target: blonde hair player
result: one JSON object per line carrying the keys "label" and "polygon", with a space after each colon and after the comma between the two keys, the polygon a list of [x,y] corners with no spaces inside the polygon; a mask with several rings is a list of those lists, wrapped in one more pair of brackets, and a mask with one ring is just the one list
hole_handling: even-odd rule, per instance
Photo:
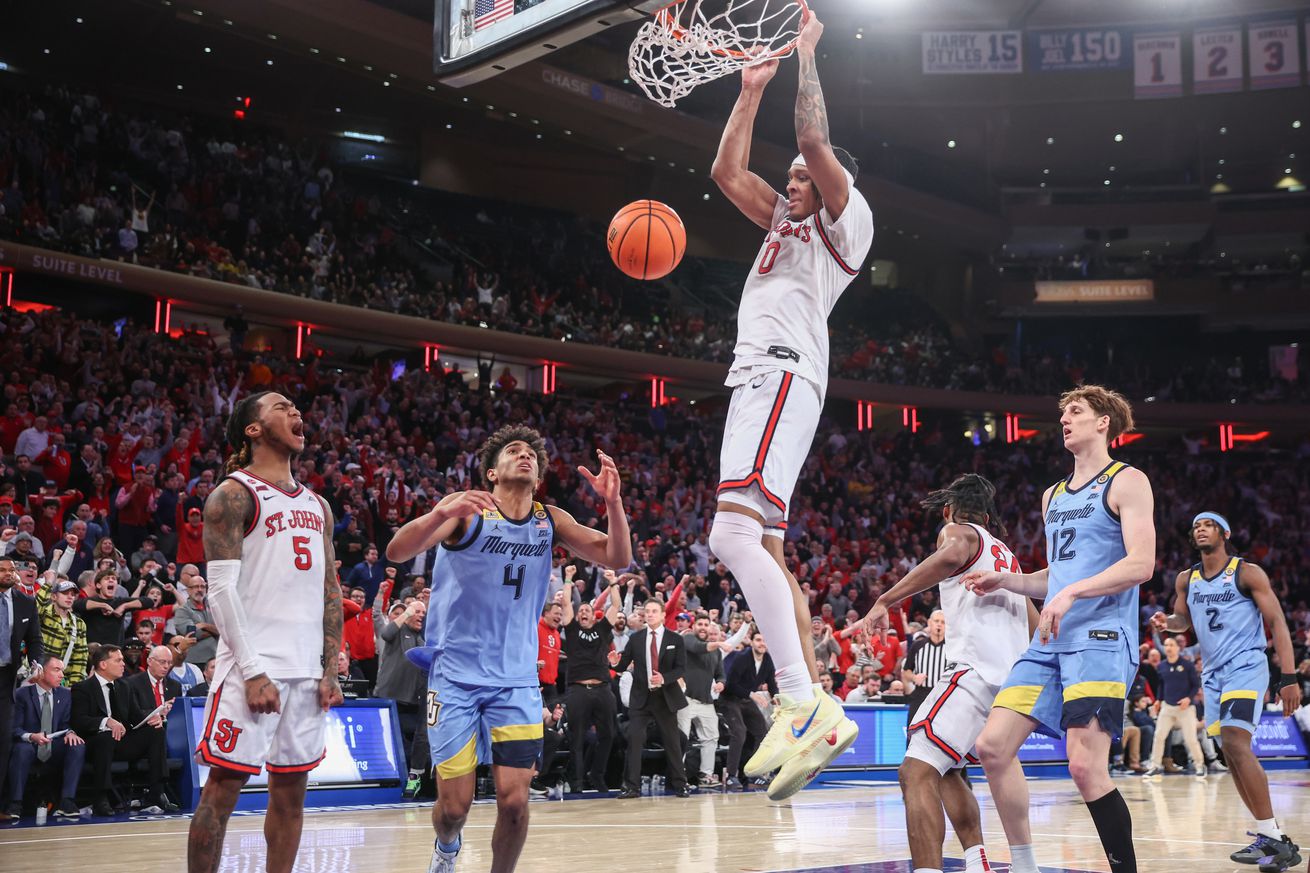
{"label": "blonde hair player", "polygon": [[1112,873],[1137,873],[1130,812],[1107,771],[1111,742],[1122,730],[1126,692],[1138,665],[1138,586],[1154,575],[1156,539],[1151,486],[1145,473],[1109,457],[1109,443],[1132,428],[1132,410],[1122,395],[1099,386],[1084,385],[1060,397],[1060,422],[1065,449],[1074,456],[1074,472],[1045,491],[1042,504],[1049,567],[1030,574],[993,570],[968,572],[961,581],[978,595],[1001,588],[1045,601],[1036,634],[1000,689],[976,746],[1010,846],[1014,873],[1037,873],[1029,820],[1029,793],[1016,752],[1032,730],[1066,739],[1069,770],[1095,824]]}
{"label": "blonde hair player", "polygon": [[748,168],[752,129],[764,89],[777,70],[777,59],[743,69],[741,91],[725,128],[711,176],[733,205],[768,234],[746,280],[739,308],[735,356],[726,383],[733,391],[721,449],[717,512],[708,541],[713,553],[729,567],[746,596],[776,665],[780,710],[768,734],[744,769],[755,777],[778,770],[767,791],[774,801],[794,794],[855,740],[858,731],[841,707],[820,690],[809,637],[810,616],[799,589],[784,565],[782,535],[792,492],[814,436],[827,385],[829,349],[827,319],[835,303],[857,273],[871,246],[874,228],[871,207],[853,184],[858,167],[848,153],[832,146],[814,53],[824,25],[807,11],[797,43],[799,77],[794,122],[799,153],[788,170],[785,197]]}

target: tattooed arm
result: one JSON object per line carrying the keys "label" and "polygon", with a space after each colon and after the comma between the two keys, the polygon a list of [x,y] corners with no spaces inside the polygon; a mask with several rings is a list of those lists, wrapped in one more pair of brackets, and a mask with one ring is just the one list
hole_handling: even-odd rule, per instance
{"label": "tattooed arm", "polygon": [[823,25],[812,11],[806,11],[797,45],[799,64],[798,90],[795,111],[795,126],[798,146],[812,180],[819,192],[829,216],[834,222],[841,216],[849,200],[849,184],[846,173],[835,156],[829,138],[828,115],[816,68],[815,50],[823,31]]}
{"label": "tattooed arm", "polygon": [[218,485],[205,502],[203,539],[210,587],[208,600],[221,638],[232,652],[238,673],[245,682],[247,703],[253,714],[280,712],[280,694],[267,673],[261,657],[246,635],[247,622],[245,609],[238,590],[244,534],[253,516],[254,509],[250,493],[239,483],[229,479]]}
{"label": "tattooed arm", "polygon": [[776,71],[779,61],[771,60],[743,69],[741,91],[724,130],[716,157],[711,170],[711,178],[730,201],[747,217],[762,228],[772,228],[772,217],[780,196],[764,179],[749,170],[749,163],[753,126],[765,87]]}
{"label": "tattooed arm", "polygon": [[332,537],[333,525],[333,512],[322,497],[318,497],[325,514],[324,538],[325,568],[324,573],[323,664],[324,670],[319,689],[319,704],[326,711],[332,706],[342,702],[343,698],[337,675],[337,657],[342,648],[343,630],[343,611],[341,589],[337,576],[334,546]]}

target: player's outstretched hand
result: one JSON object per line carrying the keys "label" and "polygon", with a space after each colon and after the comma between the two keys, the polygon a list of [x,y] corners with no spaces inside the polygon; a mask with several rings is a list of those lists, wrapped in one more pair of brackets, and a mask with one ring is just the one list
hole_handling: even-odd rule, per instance
{"label": "player's outstretched hand", "polygon": [[266,674],[261,674],[245,681],[247,704],[251,712],[257,714],[268,714],[280,712],[280,695],[276,686]]}
{"label": "player's outstretched hand", "polygon": [[995,571],[976,571],[965,574],[960,581],[966,589],[980,596],[987,594],[1001,587],[1002,573]]}
{"label": "player's outstretched hand", "polygon": [[333,673],[326,672],[319,684],[319,705],[325,712],[333,706],[343,703],[344,697],[337,676]]}
{"label": "player's outstretched hand", "polygon": [[582,466],[577,467],[578,471],[602,499],[609,503],[617,501],[620,495],[621,479],[616,466],[611,458],[601,450],[597,450],[597,455],[600,461],[600,467],[598,473],[594,474]]}
{"label": "player's outstretched hand", "polygon": [[1153,629],[1158,632],[1163,633],[1168,632],[1167,621],[1167,616],[1162,612],[1157,612],[1150,617],[1150,623]]}
{"label": "player's outstretched hand", "polygon": [[888,631],[890,626],[889,619],[889,612],[885,606],[876,603],[862,621],[866,632],[872,634],[877,633],[883,641],[886,641]]}
{"label": "player's outstretched hand", "polygon": [[1300,707],[1302,702],[1302,696],[1299,681],[1285,686],[1279,691],[1279,695],[1283,708],[1284,715],[1287,717],[1292,717]]}
{"label": "player's outstretched hand", "polygon": [[480,513],[485,510],[497,510],[494,500],[489,492],[476,490],[450,492],[435,505],[432,512],[439,515],[443,520],[460,519]]}
{"label": "player's outstretched hand", "polygon": [[824,26],[812,9],[807,8],[802,18],[801,26],[797,43],[797,50],[814,52],[823,32]]}

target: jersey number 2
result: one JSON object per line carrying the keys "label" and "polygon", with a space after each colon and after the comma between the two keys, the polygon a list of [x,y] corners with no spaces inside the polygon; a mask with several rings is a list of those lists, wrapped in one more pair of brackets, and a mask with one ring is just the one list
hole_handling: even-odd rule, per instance
{"label": "jersey number 2", "polygon": [[522,595],[522,590],[526,573],[526,569],[525,565],[518,565],[516,569],[513,564],[506,564],[504,570],[504,576],[503,585],[515,588],[514,600],[520,599]]}
{"label": "jersey number 2", "polygon": [[1208,629],[1213,632],[1221,631],[1224,626],[1219,620],[1220,609],[1215,607],[1209,607],[1205,610],[1208,617]]}
{"label": "jersey number 2", "polygon": [[299,570],[304,571],[312,570],[313,558],[312,553],[309,548],[310,537],[306,536],[296,536],[292,538],[293,549],[295,556],[294,566]]}

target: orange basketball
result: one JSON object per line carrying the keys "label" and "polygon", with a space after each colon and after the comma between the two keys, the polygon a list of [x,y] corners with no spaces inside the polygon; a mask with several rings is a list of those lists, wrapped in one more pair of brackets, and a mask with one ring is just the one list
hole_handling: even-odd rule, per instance
{"label": "orange basketball", "polygon": [[676,212],[664,203],[650,200],[640,200],[629,204],[618,211],[610,223],[607,235],[607,247],[612,260],[621,271],[632,278],[644,280],[656,279],[666,276],[677,266],[685,253],[686,243],[685,227]]}

